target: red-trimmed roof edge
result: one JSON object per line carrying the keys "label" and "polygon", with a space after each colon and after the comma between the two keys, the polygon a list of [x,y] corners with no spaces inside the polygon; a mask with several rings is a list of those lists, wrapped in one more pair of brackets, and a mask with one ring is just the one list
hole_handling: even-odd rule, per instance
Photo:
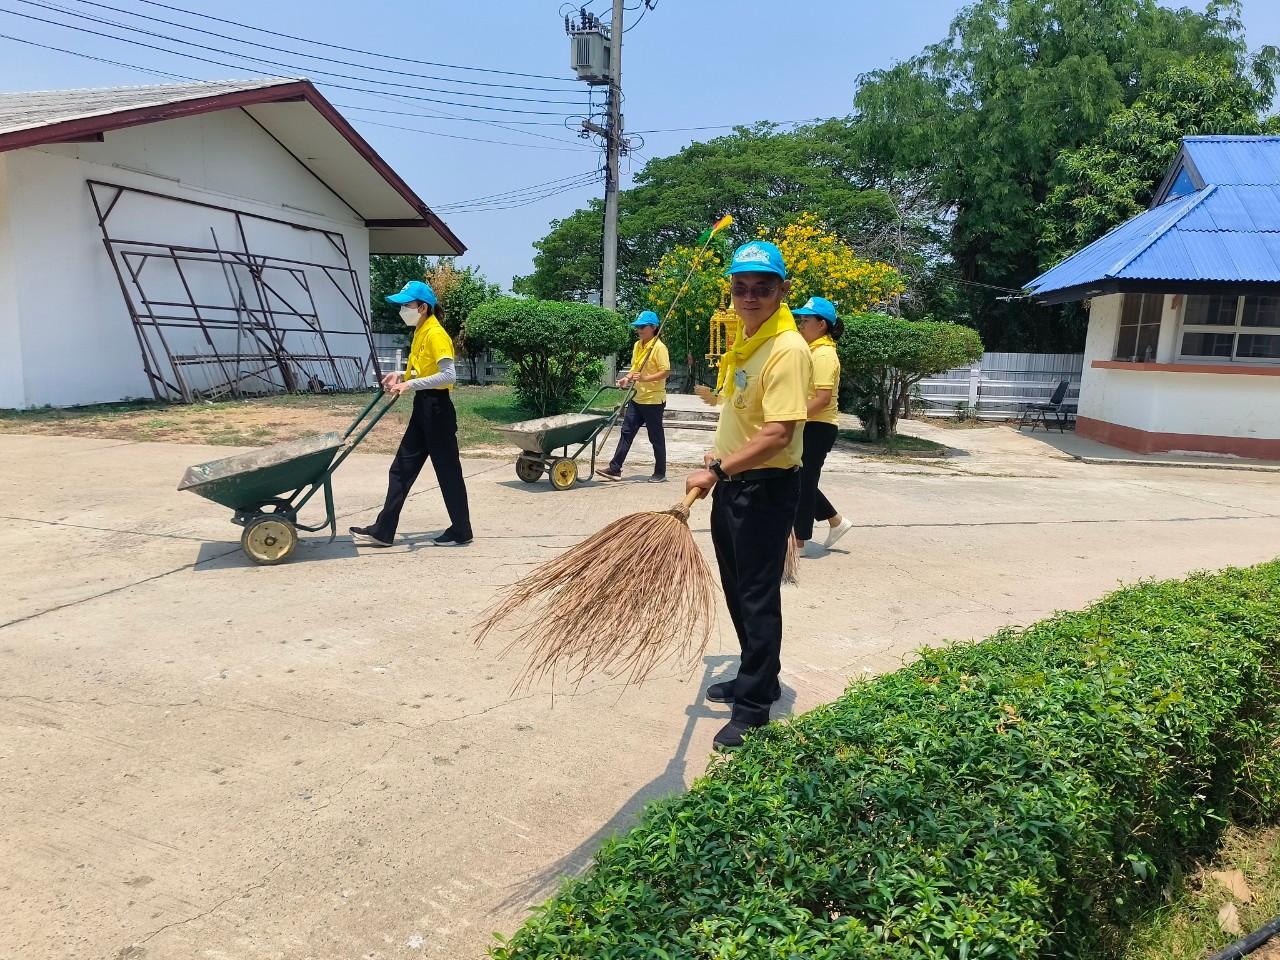
{"label": "red-trimmed roof edge", "polygon": [[[311,104],[351,145],[421,216],[421,222],[397,221],[395,225],[432,227],[454,250],[456,255],[462,255],[467,248],[450,229],[307,79],[287,81],[265,81],[261,87],[227,92],[68,120],[0,134],[0,152],[65,141],[148,123],[267,103],[304,100]],[[366,221],[366,226],[375,227],[380,221]]]}

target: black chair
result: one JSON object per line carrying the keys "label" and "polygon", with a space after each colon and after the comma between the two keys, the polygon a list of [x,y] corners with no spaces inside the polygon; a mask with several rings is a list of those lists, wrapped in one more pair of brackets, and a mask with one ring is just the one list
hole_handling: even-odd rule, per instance
{"label": "black chair", "polygon": [[1053,423],[1058,426],[1060,432],[1064,432],[1070,421],[1070,414],[1064,407],[1064,401],[1069,388],[1069,380],[1062,380],[1058,384],[1048,402],[1027,404],[1024,408],[1018,426],[1019,430],[1030,421],[1032,433],[1038,424],[1043,425],[1047,431],[1051,425],[1048,417],[1052,413]]}

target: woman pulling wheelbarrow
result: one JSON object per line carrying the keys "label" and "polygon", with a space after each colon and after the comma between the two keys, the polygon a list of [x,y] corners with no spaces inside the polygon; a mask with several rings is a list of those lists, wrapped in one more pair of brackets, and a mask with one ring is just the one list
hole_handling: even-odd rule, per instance
{"label": "woman pulling wheelbarrow", "polygon": [[442,315],[434,290],[424,281],[410,281],[397,293],[385,297],[388,302],[399,305],[401,320],[415,329],[406,370],[385,375],[382,380],[383,389],[394,395],[413,393],[413,412],[389,471],[389,484],[385,503],[375,522],[367,527],[350,527],[354,543],[375,547],[388,547],[393,544],[403,505],[426,460],[430,458],[449,516],[450,526],[430,542],[436,546],[450,547],[470,544],[473,538],[467,494],[458,450],[456,412],[450,396],[456,382],[452,341],[440,323]]}

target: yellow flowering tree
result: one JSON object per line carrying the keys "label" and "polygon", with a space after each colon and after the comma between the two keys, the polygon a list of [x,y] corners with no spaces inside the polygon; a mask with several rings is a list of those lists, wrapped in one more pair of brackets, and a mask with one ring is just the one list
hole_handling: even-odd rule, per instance
{"label": "yellow flowering tree", "polygon": [[[703,378],[707,367],[706,355],[708,351],[710,316],[728,299],[728,281],[724,274],[730,252],[726,240],[713,240],[705,251],[693,246],[676,246],[663,255],[658,264],[646,272],[649,283],[647,293],[649,306],[661,317],[670,316],[662,328],[662,335],[669,348],[673,364],[684,364],[692,355],[694,378]],[[672,312],[671,307],[688,275],[689,279],[687,287]]]}
{"label": "yellow flowering tree", "polygon": [[796,307],[812,296],[822,296],[835,303],[840,315],[859,313],[887,303],[906,288],[902,278],[892,266],[882,262],[867,260],[857,256],[853,248],[823,226],[813,213],[804,213],[791,223],[775,229],[762,228],[757,232],[760,238],[774,243],[781,250],[792,285],[789,303]]}
{"label": "yellow flowering tree", "polygon": [[[822,296],[834,301],[841,316],[867,311],[888,302],[906,288],[901,276],[891,265],[858,257],[853,248],[820,223],[813,213],[804,213],[791,223],[775,229],[760,228],[757,235],[776,244],[782,251],[793,287],[788,302],[795,307],[813,296]],[[723,272],[731,253],[726,241],[718,237],[700,257],[697,247],[677,246],[668,251],[648,274],[648,303],[660,316],[665,316],[691,267],[696,266],[693,277],[663,330],[674,363],[681,364],[692,354],[695,378],[714,381],[708,372],[709,320],[716,309],[729,304],[729,283]]]}

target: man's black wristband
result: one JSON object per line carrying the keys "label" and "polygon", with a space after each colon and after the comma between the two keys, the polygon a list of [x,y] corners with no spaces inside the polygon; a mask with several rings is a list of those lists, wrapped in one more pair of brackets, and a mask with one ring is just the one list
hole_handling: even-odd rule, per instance
{"label": "man's black wristband", "polygon": [[716,459],[711,461],[708,467],[716,476],[721,481],[728,482],[730,479],[729,475],[723,470],[720,459]]}

